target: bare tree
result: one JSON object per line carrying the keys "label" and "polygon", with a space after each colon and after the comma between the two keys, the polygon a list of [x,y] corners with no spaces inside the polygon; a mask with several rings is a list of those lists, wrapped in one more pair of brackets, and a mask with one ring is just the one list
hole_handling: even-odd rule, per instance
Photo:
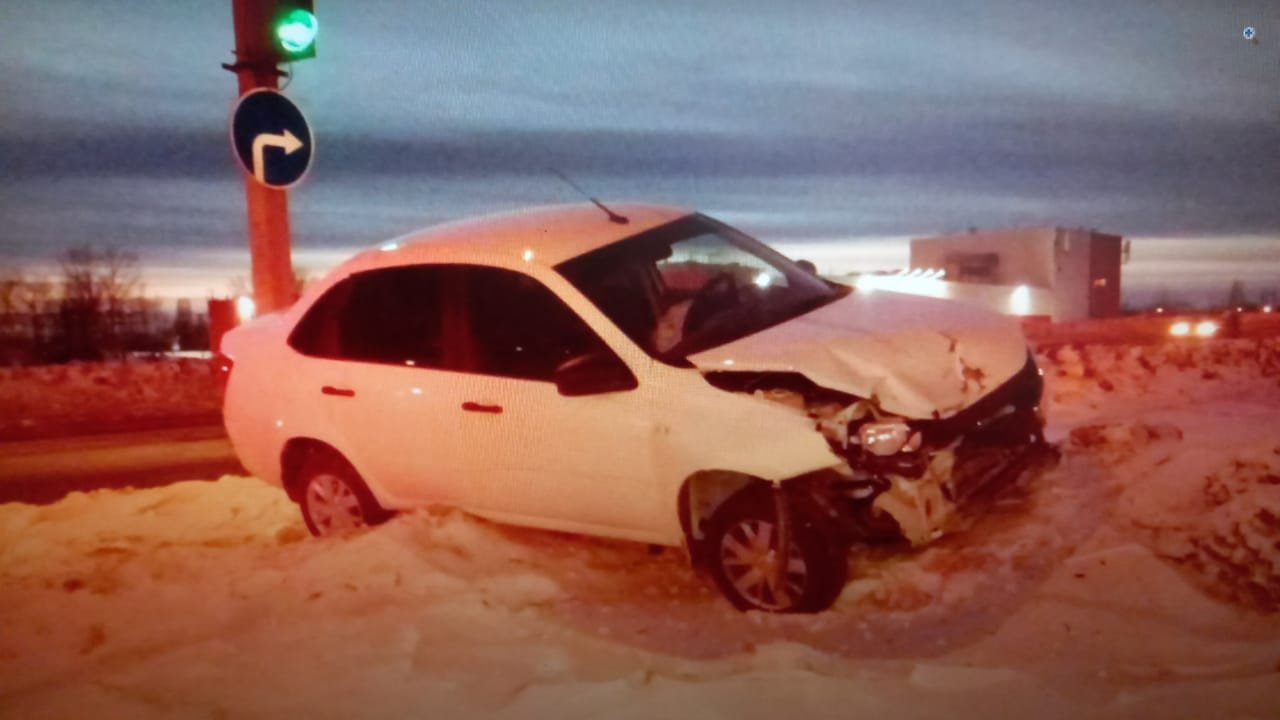
{"label": "bare tree", "polygon": [[63,297],[68,301],[89,304],[108,309],[122,307],[126,301],[139,297],[141,293],[141,279],[137,255],[114,248],[99,251],[89,245],[68,249],[60,259],[63,276]]}
{"label": "bare tree", "polygon": [[143,292],[137,255],[114,248],[99,250],[88,245],[68,249],[60,259],[62,274],[62,297],[60,311],[69,358],[94,359],[106,354],[118,354],[121,350],[121,330],[131,303],[141,298]]}
{"label": "bare tree", "polygon": [[21,271],[9,270],[0,275],[0,354],[5,363],[19,363],[30,362],[41,357],[43,351],[58,333],[57,324],[51,314],[51,308],[57,289],[55,283],[46,279],[31,279]]}

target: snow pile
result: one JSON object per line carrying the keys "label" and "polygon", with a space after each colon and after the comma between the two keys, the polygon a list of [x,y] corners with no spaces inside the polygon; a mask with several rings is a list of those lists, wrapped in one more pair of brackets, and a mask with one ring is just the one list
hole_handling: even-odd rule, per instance
{"label": "snow pile", "polygon": [[1068,446],[1107,465],[1118,497],[1112,509],[1139,539],[1210,595],[1264,613],[1280,613],[1280,441],[1274,437],[1280,399],[1280,340],[1272,339],[1179,343],[1137,347],[1089,346],[1079,349],[1067,346],[1039,358],[1046,373],[1051,412],[1058,406],[1075,426],[1070,430]]}
{"label": "snow pile", "polygon": [[[1235,459],[1230,465],[1203,477],[1199,493],[1186,493],[1187,487],[1170,488],[1170,496],[1160,496],[1162,502],[1181,505],[1168,515],[1154,522],[1134,521],[1150,534],[1150,543],[1160,556],[1171,560],[1191,572],[1198,585],[1213,595],[1261,612],[1280,613],[1280,472],[1275,463]],[[1274,449],[1280,455],[1280,444]]]}
{"label": "snow pile", "polygon": [[[1158,556],[1175,564],[1208,594],[1262,613],[1280,613],[1280,445],[1264,433],[1225,461],[1216,452],[1228,440],[1202,431],[1188,442],[1179,428],[1169,425],[1154,427],[1141,422],[1130,424],[1080,426],[1070,433],[1074,446],[1095,450],[1116,467],[1121,495],[1114,508]],[[1187,443],[1198,445],[1202,455],[1184,455]],[[1241,432],[1239,427],[1230,429],[1233,435]]]}
{"label": "snow pile", "polygon": [[48,435],[73,430],[106,430],[127,427],[132,423],[171,418],[217,418],[221,405],[221,394],[209,361],[184,358],[171,360],[88,363],[73,363],[64,365],[0,368],[0,439]]}
{"label": "snow pile", "polygon": [[1139,346],[1109,345],[1065,346],[1037,354],[1037,363],[1045,371],[1051,403],[1069,403],[1083,399],[1095,390],[1131,397],[1154,393],[1168,399],[1183,400],[1198,394],[1197,386],[1219,382],[1213,387],[1252,385],[1261,380],[1273,379],[1269,386],[1275,387],[1280,381],[1280,337],[1256,340],[1191,341]]}
{"label": "snow pile", "polygon": [[405,514],[370,533],[324,541],[307,537],[296,509],[279,490],[248,478],[71,496],[53,506],[0,505],[0,717],[75,717],[91,707],[96,717],[452,717],[947,717],[1269,717],[1280,704],[1280,614],[1275,605],[1280,456],[1274,434],[1280,390],[1257,351],[1232,343],[1225,350],[1195,349],[1194,362],[1182,368],[1160,349],[1088,348],[1043,360],[1050,389],[1051,435],[1062,439],[1063,459],[1058,468],[975,507],[967,526],[922,551],[863,549],[852,555],[852,579],[832,611],[808,618],[738,614],[693,574],[679,551],[654,553],[644,546],[497,526],[450,510]]}

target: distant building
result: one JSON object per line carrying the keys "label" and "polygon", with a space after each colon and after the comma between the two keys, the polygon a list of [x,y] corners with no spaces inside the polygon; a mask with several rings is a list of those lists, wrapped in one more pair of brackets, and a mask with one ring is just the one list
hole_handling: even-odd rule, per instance
{"label": "distant building", "polygon": [[943,270],[946,283],[952,286],[950,296],[964,300],[966,285],[992,286],[987,288],[973,288],[975,299],[998,297],[997,288],[1003,288],[1011,306],[999,308],[1012,314],[1047,316],[1058,322],[1120,315],[1122,257],[1124,250],[1123,237],[1089,230],[1043,227],[978,231],[934,237],[913,239],[910,244],[910,264],[913,271]]}

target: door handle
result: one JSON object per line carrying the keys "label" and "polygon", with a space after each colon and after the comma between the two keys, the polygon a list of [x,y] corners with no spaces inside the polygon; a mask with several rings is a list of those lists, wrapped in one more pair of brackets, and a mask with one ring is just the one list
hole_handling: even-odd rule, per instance
{"label": "door handle", "polygon": [[326,385],[321,388],[322,394],[343,397],[355,397],[355,391],[351,389],[335,387],[333,386]]}
{"label": "door handle", "polygon": [[503,410],[502,406],[498,405],[490,405],[482,404],[470,401],[465,401],[460,407],[465,411],[472,412],[479,412],[495,414],[500,414]]}

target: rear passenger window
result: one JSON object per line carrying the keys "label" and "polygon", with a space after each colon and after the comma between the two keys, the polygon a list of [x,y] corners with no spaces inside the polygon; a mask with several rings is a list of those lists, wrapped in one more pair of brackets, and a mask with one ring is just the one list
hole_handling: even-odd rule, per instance
{"label": "rear passenger window", "polygon": [[371,271],[354,275],[335,286],[318,301],[299,324],[290,340],[295,349],[308,355],[357,361],[428,367],[440,367],[443,362],[443,342],[441,330],[440,281],[441,268],[437,266],[408,266]]}
{"label": "rear passenger window", "polygon": [[591,352],[611,352],[601,339],[559,298],[539,282],[518,272],[489,267],[472,266],[465,269],[464,293],[471,336],[474,346],[468,369],[473,372],[519,378],[551,381],[556,368],[566,360]]}
{"label": "rear passenger window", "polygon": [[339,338],[342,314],[345,310],[353,282],[353,278],[347,278],[331,288],[311,306],[289,337],[289,345],[299,352],[313,357],[336,358],[341,356]]}

